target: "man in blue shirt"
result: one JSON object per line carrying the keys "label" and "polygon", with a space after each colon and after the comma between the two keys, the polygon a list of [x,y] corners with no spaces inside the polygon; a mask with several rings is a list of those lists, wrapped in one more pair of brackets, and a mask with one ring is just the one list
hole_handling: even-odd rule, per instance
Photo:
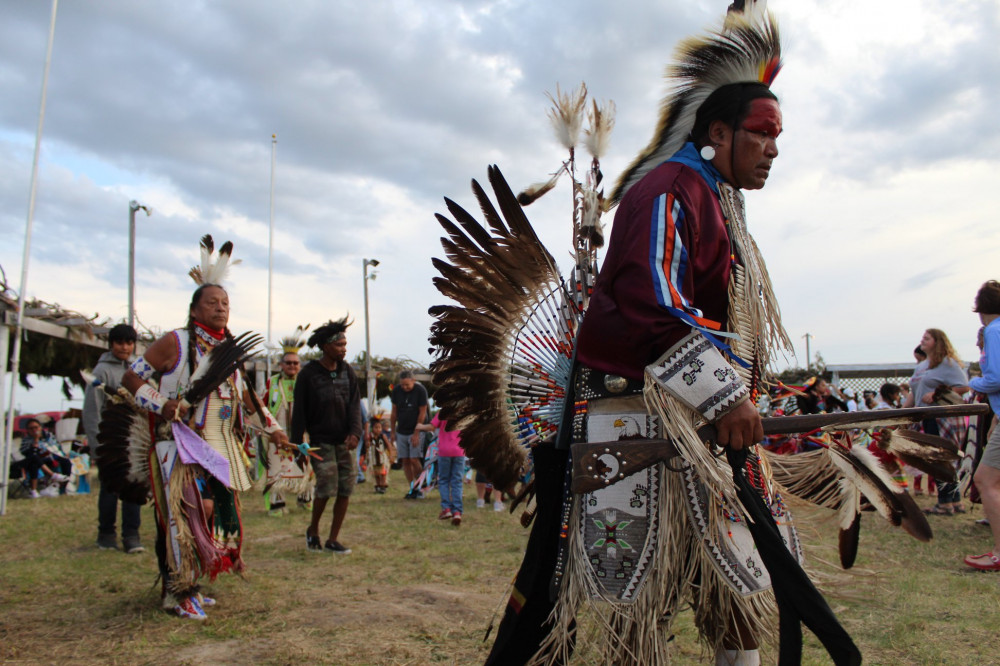
{"label": "man in blue shirt", "polygon": [[[978,313],[983,327],[983,354],[980,361],[983,376],[970,379],[970,385],[973,390],[986,396],[994,413],[1000,415],[1000,282],[992,280],[983,284],[976,294],[974,311]],[[985,517],[989,521],[993,538],[992,550],[982,555],[966,557],[964,561],[969,566],[979,570],[1000,571],[1000,428],[993,427],[974,478],[975,484],[980,493]]]}

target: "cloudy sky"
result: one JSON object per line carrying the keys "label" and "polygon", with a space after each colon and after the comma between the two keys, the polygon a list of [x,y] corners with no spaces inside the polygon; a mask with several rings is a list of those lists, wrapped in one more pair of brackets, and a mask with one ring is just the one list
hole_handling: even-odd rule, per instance
{"label": "cloudy sky", "polygon": [[[242,263],[231,272],[232,329],[266,331],[272,134],[277,134],[274,176],[273,337],[350,312],[356,319],[348,354],[364,350],[363,257],[381,261],[370,290],[372,353],[427,362],[428,307],[443,301],[432,286],[431,256],[442,256],[435,214],[448,196],[473,209],[469,183],[496,162],[516,190],[548,176],[566,156],[550,131],[546,93],[584,83],[599,101],[613,100],[619,112],[603,172],[612,180],[650,139],[664,88],[662,74],[678,39],[718,21],[728,0],[600,1],[450,0],[355,2],[235,0],[197,3],[105,1],[60,3],[51,62],[27,294],[91,316],[121,320],[127,316],[128,201],[134,199],[153,208],[152,217],[137,217],[137,316],[142,325],[164,330],[183,324],[192,284],[187,276],[202,233],[233,240]],[[1000,142],[995,115],[1000,105],[1000,5],[994,0],[771,0],[784,36],[785,66],[775,85],[786,117],[780,152],[766,189],[748,194],[749,222],[767,261],[800,364],[805,364],[805,334],[827,363],[905,363],[925,327],[941,327],[967,360],[977,358],[972,296],[983,280],[1000,277],[1000,232],[994,205]],[[0,232],[0,262],[9,286],[18,289],[51,2],[7,2],[0,31]],[[569,185],[565,183],[527,210],[549,249],[561,260],[569,259]],[[44,388],[18,394],[25,410],[54,409],[59,395]]]}

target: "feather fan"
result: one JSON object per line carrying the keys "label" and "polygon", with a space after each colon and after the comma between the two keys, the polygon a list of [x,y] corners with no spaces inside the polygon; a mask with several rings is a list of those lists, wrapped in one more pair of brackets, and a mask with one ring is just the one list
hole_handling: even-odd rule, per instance
{"label": "feather fan", "polygon": [[559,425],[572,365],[572,348],[581,314],[572,302],[552,258],[539,240],[512,191],[495,165],[487,171],[496,201],[495,205],[476,181],[471,185],[487,226],[480,224],[471,214],[449,199],[444,200],[453,219],[436,215],[448,237],[441,239],[448,260],[433,259],[441,276],[434,281],[440,292],[458,303],[431,307],[429,313],[435,318],[430,337],[436,359],[430,364],[438,390],[434,398],[450,428],[462,430],[462,443],[473,464],[500,488],[509,489],[525,471],[527,447],[554,434]]}
{"label": "feather fan", "polygon": [[93,453],[102,487],[118,494],[120,499],[142,505],[146,502],[149,492],[149,454],[152,441],[147,413],[124,400],[108,400],[102,413],[97,437],[99,444]]}
{"label": "feather fan", "polygon": [[251,356],[254,348],[263,340],[261,336],[250,332],[246,332],[233,339],[227,339],[216,346],[204,357],[191,377],[190,385],[182,398],[190,405],[195,405],[217,388]]}

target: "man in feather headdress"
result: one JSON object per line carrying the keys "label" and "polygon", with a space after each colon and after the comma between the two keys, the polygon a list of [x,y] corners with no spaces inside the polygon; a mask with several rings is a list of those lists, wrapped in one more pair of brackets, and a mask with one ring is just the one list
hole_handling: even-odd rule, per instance
{"label": "man in feather headdress", "polygon": [[[346,358],[347,342],[346,329],[350,324],[346,317],[318,327],[308,341],[308,345],[322,350],[322,357],[306,365],[300,373],[295,386],[291,434],[293,441],[300,442],[307,432],[312,446],[316,448],[319,458],[313,464],[316,480],[312,517],[306,536],[308,550],[344,555],[350,554],[352,550],[339,542],[339,534],[344,521],[357,476],[354,453],[362,436],[361,396],[356,374]],[[319,535],[319,523],[330,498],[335,498],[331,526],[326,542],[322,545]]]}
{"label": "man in feather headdress", "polygon": [[[230,312],[229,295],[220,284],[228,268],[233,244],[224,244],[216,260],[210,235],[202,239],[202,265],[190,271],[198,286],[192,296],[187,325],[158,338],[122,377],[122,386],[134,396],[136,405],[149,412],[155,437],[149,451],[148,471],[156,507],[157,523],[156,551],[163,584],[163,606],[181,617],[199,620],[206,619],[204,608],[215,601],[200,594],[197,582],[202,575],[214,576],[227,571],[240,572],[244,566],[241,556],[243,536],[238,492],[252,489],[247,452],[250,415],[276,446],[288,446],[286,434],[247,385],[240,369],[227,375],[202,399],[193,398],[195,386],[212,368],[216,352],[234,339],[228,328]],[[194,430],[178,430],[180,420]],[[181,440],[179,433],[192,433],[190,439]]]}
{"label": "man in feather headdress", "polygon": [[630,475],[618,475],[612,448],[586,468],[614,483],[581,496],[564,493],[552,506],[553,494],[544,487],[562,478],[558,451],[535,450],[539,513],[528,549],[535,561],[526,556],[488,664],[564,662],[576,637],[575,610],[585,597],[611,602],[598,611],[606,632],[605,659],[610,663],[667,663],[670,623],[682,601],[691,604],[700,633],[720,664],[759,664],[758,639],[774,635],[776,628],[769,576],[751,538],[733,480],[696,433],[697,424],[708,422],[716,426],[718,444],[746,456],[746,475],[765,502],[794,558],[800,555],[790,519],[755,448],[763,438],[761,418],[755,406],[767,364],[778,347],[790,348],[762,258],[746,227],[742,191],[761,189],[768,179],[782,128],[781,110],[770,85],[781,64],[777,26],[761,5],[739,2],[721,31],[682,42],[672,74],[674,84],[653,141],[622,176],[609,201],[618,206],[607,253],[576,340],[575,400],[588,402],[586,419],[573,427],[575,441],[606,442],[621,439],[617,423],[640,423],[640,437],[671,439],[684,461],[679,469],[652,466]]}
{"label": "man in feather headdress", "polygon": [[[264,475],[266,504],[271,516],[283,515],[286,504],[284,495],[287,491],[296,495],[299,506],[306,507],[311,500],[315,479],[308,455],[275,446],[270,444],[267,449],[268,464]],[[297,328],[296,334],[281,340],[283,353],[280,363],[280,371],[269,378],[266,385],[266,403],[269,410],[277,421],[286,431],[290,431],[295,383],[301,367],[298,351],[304,344],[303,334],[309,326]]]}

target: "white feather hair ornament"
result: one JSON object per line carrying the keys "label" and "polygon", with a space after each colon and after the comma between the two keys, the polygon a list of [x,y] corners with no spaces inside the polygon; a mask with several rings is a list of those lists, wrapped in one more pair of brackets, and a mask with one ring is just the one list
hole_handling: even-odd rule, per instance
{"label": "white feather hair ornament", "polygon": [[197,285],[221,285],[228,274],[230,267],[239,264],[242,260],[232,260],[233,243],[227,240],[220,248],[217,256],[214,256],[214,240],[210,234],[205,234],[200,241],[200,250],[201,260],[200,265],[190,268],[189,275]]}

